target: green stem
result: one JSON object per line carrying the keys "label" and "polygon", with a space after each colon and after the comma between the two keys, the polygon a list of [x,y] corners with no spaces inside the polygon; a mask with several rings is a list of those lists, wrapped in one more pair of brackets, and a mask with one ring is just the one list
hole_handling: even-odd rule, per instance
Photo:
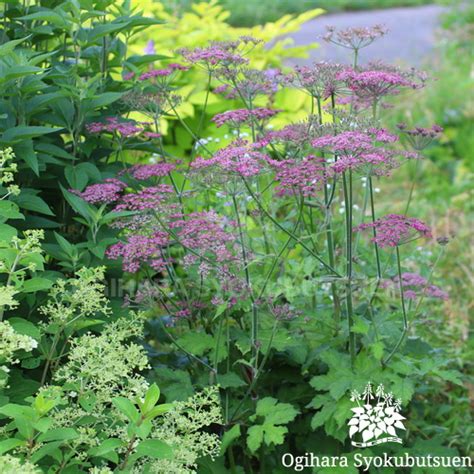
{"label": "green stem", "polygon": [[311,249],[300,239],[292,232],[287,229],[280,224],[263,206],[259,199],[258,199],[245,179],[242,177],[244,183],[249,193],[261,211],[271,220],[273,224],[297,242],[315,258],[328,270],[333,274],[338,277],[342,278],[342,275],[329,265],[317,254]]}
{"label": "green stem", "polygon": [[406,334],[408,330],[408,322],[406,310],[401,269],[401,262],[399,250],[399,246],[397,246],[396,249],[397,264],[398,272],[399,283],[400,297],[403,319],[403,326],[402,333],[400,337],[395,346],[390,353],[383,363],[383,365],[387,365],[393,356],[398,350],[405,338]]}
{"label": "green stem", "polygon": [[258,359],[258,349],[257,345],[258,337],[258,311],[252,288],[249,270],[248,266],[249,266],[248,258],[245,246],[244,237],[238,206],[235,194],[232,194],[232,200],[236,218],[241,248],[246,284],[249,292],[252,305],[251,344],[254,355],[254,370],[257,371]]}
{"label": "green stem", "polygon": [[353,317],[352,283],[352,174],[349,170],[349,188],[348,186],[346,173],[343,173],[343,186],[345,206],[346,228],[346,302],[348,322],[349,340],[349,349],[352,366],[355,361],[356,350],[355,345],[355,334],[352,330],[354,322]]}
{"label": "green stem", "polygon": [[[373,233],[374,243],[373,241],[376,259],[377,271],[377,276],[380,280],[382,277],[380,258],[378,245],[376,241],[377,233],[375,225],[371,228],[373,229]],[[374,196],[372,178],[373,177],[369,176],[368,181],[370,195],[371,213],[372,223],[375,223],[376,217],[375,218]]]}

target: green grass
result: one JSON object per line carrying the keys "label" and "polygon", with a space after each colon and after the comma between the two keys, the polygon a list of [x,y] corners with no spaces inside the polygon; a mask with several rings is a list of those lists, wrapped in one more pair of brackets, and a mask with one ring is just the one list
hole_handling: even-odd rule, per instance
{"label": "green grass", "polygon": [[[244,0],[221,0],[220,3],[225,9],[231,12],[229,23],[234,26],[252,26],[277,20],[282,16],[286,14],[298,14],[311,9],[318,8],[322,8],[330,12],[357,10],[364,10],[408,6],[417,6],[431,3],[435,0]],[[193,2],[192,0],[164,0],[163,3],[172,11],[179,12],[189,10]]]}

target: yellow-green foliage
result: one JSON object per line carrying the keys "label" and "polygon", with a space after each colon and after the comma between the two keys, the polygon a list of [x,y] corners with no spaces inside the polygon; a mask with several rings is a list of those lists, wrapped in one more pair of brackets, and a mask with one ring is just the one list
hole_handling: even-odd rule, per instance
{"label": "yellow-green foliage", "polygon": [[[193,48],[208,45],[210,41],[234,40],[242,36],[252,36],[264,42],[256,46],[249,58],[251,67],[258,69],[274,68],[285,69],[285,59],[307,57],[310,49],[318,47],[317,43],[303,46],[294,46],[292,39],[286,36],[298,30],[302,24],[323,13],[322,9],[314,9],[299,15],[286,15],[277,21],[249,28],[235,28],[226,23],[230,14],[215,0],[193,4],[192,10],[179,17],[166,12],[162,3],[145,0],[133,0],[133,5],[149,16],[163,20],[163,24],[148,28],[133,37],[129,45],[133,54],[141,54],[149,41],[153,41],[156,54],[166,56],[174,61],[179,60],[175,51],[180,48]],[[201,70],[194,68],[184,74],[177,92],[183,97],[183,102],[178,108],[179,115],[191,125],[199,122],[205,100],[207,83],[206,74]],[[305,93],[295,90],[288,89],[277,93],[273,106],[282,111],[271,123],[277,127],[302,119],[308,114],[310,101]],[[202,131],[201,136],[221,137],[222,133],[208,120],[215,114],[234,108],[241,108],[242,104],[228,100],[218,95],[211,93],[208,98],[206,112],[206,119],[201,122],[208,125]],[[176,137],[176,144],[167,143],[169,151],[179,156],[185,155],[192,145],[189,135],[176,123],[161,120],[162,133]]]}
{"label": "yellow-green foliage", "polygon": [[226,21],[231,14],[214,0],[192,4],[192,12],[186,12],[180,18],[167,13],[161,2],[151,2],[147,0],[133,0],[133,5],[139,7],[147,15],[163,20],[165,24],[154,27],[148,28],[134,38],[134,45],[143,47],[148,40],[154,40],[158,54],[172,55],[177,48],[186,47],[192,48],[207,45],[211,41],[233,40],[245,35],[249,35],[268,43],[272,42],[270,47],[259,46],[252,52],[251,65],[256,68],[273,67],[281,67],[285,58],[299,58],[306,57],[309,49],[317,47],[317,43],[313,43],[309,46],[293,46],[293,40],[284,36],[299,30],[302,24],[323,13],[322,9],[317,8],[298,15],[285,15],[278,21],[249,28],[236,28],[229,25]]}

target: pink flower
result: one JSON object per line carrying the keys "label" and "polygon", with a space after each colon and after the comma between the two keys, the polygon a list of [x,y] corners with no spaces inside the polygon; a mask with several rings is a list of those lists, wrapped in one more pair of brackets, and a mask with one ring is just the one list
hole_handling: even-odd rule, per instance
{"label": "pink flower", "polygon": [[211,167],[218,167],[225,171],[246,177],[255,176],[260,172],[264,163],[268,161],[269,157],[261,152],[256,151],[253,147],[243,140],[238,140],[224,148],[219,150],[212,158],[206,159],[199,157],[190,164],[193,169],[203,169]]}
{"label": "pink flower", "polygon": [[300,160],[290,159],[278,162],[272,162],[273,166],[276,170],[275,179],[278,183],[276,190],[278,196],[300,194],[306,197],[313,197],[324,185],[326,181],[326,173],[324,165],[325,160],[311,155]]}
{"label": "pink flower", "polygon": [[[421,87],[426,79],[422,74],[417,73],[413,70],[409,72],[405,72],[398,69],[390,67],[380,63],[373,63],[365,70],[357,71],[349,68],[342,71],[337,75],[338,79],[345,82],[351,91],[352,90],[357,97],[362,100],[372,101],[377,101],[382,97],[388,95],[398,94],[402,88],[406,87],[415,89]],[[421,82],[415,82],[416,78]]]}
{"label": "pink flower", "polygon": [[166,68],[164,69],[154,69],[150,71],[141,74],[138,79],[141,81],[157,77],[165,77],[170,76],[173,72],[173,70]]}
{"label": "pink flower", "polygon": [[157,231],[150,236],[142,235],[129,235],[126,242],[120,242],[109,247],[106,253],[107,257],[113,260],[123,258],[123,267],[124,271],[134,273],[138,271],[142,265],[146,264],[151,266],[155,271],[162,271],[166,266],[166,262],[163,256],[162,249],[169,244],[169,240],[168,236],[165,232]]}
{"label": "pink flower", "polygon": [[287,77],[287,82],[306,91],[314,97],[325,99],[339,91],[341,87],[341,82],[338,78],[338,74],[343,68],[341,65],[324,62],[318,62],[310,66],[296,66],[294,74]]}
{"label": "pink flower", "polygon": [[405,135],[408,141],[415,150],[420,151],[427,147],[433,140],[439,137],[439,135],[443,132],[443,128],[437,125],[434,125],[430,128],[416,127],[413,129],[407,129],[405,124],[401,123],[397,125],[397,126],[401,132]]}
{"label": "pink flower", "polygon": [[162,177],[167,175],[177,167],[174,164],[162,162],[163,163],[149,164],[139,164],[132,166],[129,170],[130,175],[139,180],[145,180],[149,179],[153,177]]}
{"label": "pink flower", "polygon": [[135,136],[143,132],[143,128],[138,125],[137,122],[131,120],[125,121],[126,120],[121,120],[117,117],[107,117],[105,122],[96,122],[90,123],[86,125],[86,129],[91,133],[101,133],[105,132],[114,133],[119,133],[123,137],[128,137]]}
{"label": "pink flower", "polygon": [[337,161],[331,166],[335,173],[342,173],[350,169],[363,172],[364,174],[385,175],[398,165],[397,164],[394,151],[376,145],[376,142],[385,143],[392,143],[399,138],[391,134],[387,130],[381,129],[371,128],[367,132],[353,131],[347,131],[334,135],[326,135],[315,139],[312,142],[313,147],[318,148],[328,149],[338,156]]}
{"label": "pink flower", "polygon": [[159,210],[161,205],[168,200],[169,196],[173,193],[173,189],[170,185],[162,184],[161,185],[149,187],[143,189],[135,193],[130,193],[123,196],[119,204],[115,207],[114,211],[121,211],[125,210],[134,211],[138,211],[150,209]]}
{"label": "pink flower", "polygon": [[372,42],[386,34],[388,30],[384,27],[380,25],[376,25],[372,27],[361,27],[349,28],[337,31],[336,31],[334,26],[326,26],[327,31],[323,38],[324,40],[349,49],[359,50],[371,44]]}
{"label": "pink flower", "polygon": [[168,226],[176,232],[180,242],[186,247],[195,251],[195,253],[188,254],[184,262],[185,265],[191,265],[200,262],[198,255],[213,258],[218,262],[222,263],[227,262],[232,262],[238,260],[233,249],[236,240],[236,236],[225,229],[226,224],[223,218],[219,216],[213,211],[207,212],[197,212],[184,215],[178,214],[172,216]]}
{"label": "pink flower", "polygon": [[183,56],[185,60],[192,64],[196,64],[201,63],[210,69],[214,69],[218,66],[233,66],[249,62],[237,52],[240,43],[236,41],[232,42],[230,41],[224,42],[214,42],[209,46],[204,48],[200,47],[190,50],[185,48],[177,51]]}
{"label": "pink flower", "polygon": [[[402,273],[402,285],[404,292],[404,297],[407,299],[416,299],[422,296],[423,294],[427,297],[435,298],[445,300],[449,298],[448,293],[437,286],[428,284],[428,280],[422,276],[416,273],[404,272],[406,273]],[[399,277],[397,276],[385,282],[384,287],[392,286],[395,290],[399,288]]]}
{"label": "pink flower", "polygon": [[114,178],[108,178],[102,183],[94,184],[89,186],[82,192],[75,190],[70,190],[70,191],[83,199],[87,202],[94,204],[102,203],[107,204],[117,201],[120,198],[123,191],[127,186],[124,182]]}
{"label": "pink flower", "polygon": [[428,226],[418,219],[396,214],[390,214],[378,219],[372,223],[364,223],[354,228],[354,231],[359,231],[371,228],[375,228],[376,232],[376,236],[370,240],[376,243],[381,247],[395,247],[403,244],[420,237],[431,238],[431,231]]}
{"label": "pink flower", "polygon": [[252,121],[253,120],[265,120],[274,116],[279,111],[265,108],[257,108],[252,110],[244,109],[231,110],[220,114],[215,115],[212,119],[216,124],[218,128],[227,123],[229,123],[232,127],[236,127],[243,123]]}
{"label": "pink flower", "polygon": [[161,134],[159,133],[147,131],[146,133],[145,131],[143,135],[148,138],[154,139],[155,138],[160,138],[161,136]]}

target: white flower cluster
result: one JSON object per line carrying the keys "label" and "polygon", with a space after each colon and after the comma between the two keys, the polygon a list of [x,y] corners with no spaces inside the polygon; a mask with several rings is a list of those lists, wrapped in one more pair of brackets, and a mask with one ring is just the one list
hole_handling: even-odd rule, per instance
{"label": "white flower cluster", "polygon": [[33,464],[27,461],[23,462],[11,455],[7,454],[0,456],[0,472],[3,474],[41,474],[42,471]]}
{"label": "white flower cluster", "polygon": [[3,195],[1,199],[4,199],[10,195],[16,195],[20,194],[20,189],[17,185],[11,184],[14,179],[14,174],[17,170],[17,166],[16,163],[10,163],[16,157],[11,147],[1,150],[0,151],[0,187],[6,187],[7,191],[7,194]]}
{"label": "white flower cluster", "polygon": [[[29,336],[16,332],[8,321],[0,322],[0,363],[5,364],[13,364],[18,363],[18,360],[14,358],[14,353],[19,350],[24,350],[29,352],[36,348],[38,344],[36,340]],[[0,369],[6,372],[10,370],[3,364]]]}

